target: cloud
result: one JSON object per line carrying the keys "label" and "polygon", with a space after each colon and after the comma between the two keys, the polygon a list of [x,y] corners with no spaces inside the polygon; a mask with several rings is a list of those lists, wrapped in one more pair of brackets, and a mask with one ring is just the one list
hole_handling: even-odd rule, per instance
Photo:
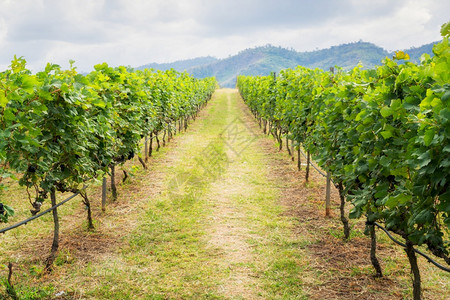
{"label": "cloud", "polygon": [[385,0],[346,0],[342,1],[328,0],[309,1],[305,0],[184,0],[21,0],[0,0],[0,69],[6,68],[14,54],[25,57],[34,71],[44,67],[48,61],[67,66],[69,59],[75,59],[79,70],[90,70],[94,64],[105,61],[113,65],[128,65],[137,66],[151,62],[164,62],[206,55],[224,57],[249,47],[268,44],[292,47],[300,51],[311,50],[359,40],[369,41],[390,50],[422,45],[439,39],[439,26],[448,21],[449,1]]}

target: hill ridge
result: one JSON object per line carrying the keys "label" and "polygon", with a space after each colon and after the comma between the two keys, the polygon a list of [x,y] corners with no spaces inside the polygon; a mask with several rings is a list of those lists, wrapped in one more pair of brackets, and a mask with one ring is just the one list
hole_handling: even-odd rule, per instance
{"label": "hill ridge", "polygon": [[[393,56],[395,51],[388,51],[372,43],[360,40],[360,41],[332,46],[331,47],[310,51],[299,52],[293,49],[289,49],[269,44],[262,46],[257,46],[239,51],[237,54],[221,59],[209,56],[177,61],[163,64],[153,63],[138,67],[137,69],[151,68],[163,70],[173,68],[179,71],[186,71],[197,77],[201,78],[215,76],[222,87],[234,87],[237,75],[267,75],[271,72],[278,72],[283,69],[290,68],[294,68],[299,65],[311,68],[316,68],[327,69],[331,67],[338,66],[347,69],[351,69],[361,63],[364,68],[371,68],[377,65],[381,64],[382,59]],[[432,46],[438,42],[435,42],[416,47],[401,50],[409,54],[412,62],[419,62],[420,56],[424,53],[432,54]]]}

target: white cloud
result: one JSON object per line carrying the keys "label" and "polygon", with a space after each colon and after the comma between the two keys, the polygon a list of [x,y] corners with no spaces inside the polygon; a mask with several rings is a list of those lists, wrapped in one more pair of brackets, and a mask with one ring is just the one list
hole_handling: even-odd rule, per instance
{"label": "white cloud", "polygon": [[0,0],[0,69],[6,68],[14,55],[24,56],[33,70],[41,69],[49,61],[67,66],[69,59],[75,59],[79,70],[90,70],[94,64],[105,61],[113,65],[128,65],[137,66],[151,62],[164,62],[206,55],[224,57],[250,47],[269,44],[291,47],[301,51],[310,50],[360,40],[369,41],[390,50],[422,45],[439,39],[439,26],[448,21],[449,1],[431,0],[427,1],[407,0],[390,1],[386,0],[319,0],[315,1],[293,0],[141,0]]}

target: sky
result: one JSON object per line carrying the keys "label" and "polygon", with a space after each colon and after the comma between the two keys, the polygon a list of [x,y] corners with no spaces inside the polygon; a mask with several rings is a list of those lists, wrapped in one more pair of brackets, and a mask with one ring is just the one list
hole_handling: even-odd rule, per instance
{"label": "sky", "polygon": [[440,39],[440,26],[450,20],[450,0],[177,0],[0,0],[0,70],[6,69],[15,55],[24,57],[28,63],[28,68],[36,72],[44,68],[47,62],[56,63],[67,69],[71,58],[79,71],[90,71],[95,64],[106,62],[112,66],[122,65],[135,67],[154,62],[162,63],[208,55],[220,58],[225,58],[247,48],[270,44],[300,51],[309,51],[361,40],[373,43],[390,51],[420,46]]}

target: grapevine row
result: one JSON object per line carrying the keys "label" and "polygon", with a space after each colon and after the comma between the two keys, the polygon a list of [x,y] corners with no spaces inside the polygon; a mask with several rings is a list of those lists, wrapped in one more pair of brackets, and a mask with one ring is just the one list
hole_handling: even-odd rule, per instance
{"label": "grapevine row", "polygon": [[[449,250],[450,202],[450,61],[449,32],[448,25],[442,41],[433,47],[434,56],[423,55],[420,64],[409,63],[407,54],[399,51],[393,59],[386,58],[378,68],[364,71],[360,66],[350,71],[338,70],[328,72],[301,67],[281,71],[279,76],[238,76],[237,85],[243,98],[257,118],[271,131],[281,144],[283,135],[294,142],[297,147],[303,146],[323,170],[329,172],[341,196],[341,212],[347,199],[353,206],[350,213],[351,218],[367,218],[368,230],[374,236],[373,223],[383,222],[388,230],[398,234],[405,240],[407,254],[414,277],[414,299],[420,299],[420,275],[413,245],[426,245],[430,251],[450,264]],[[350,236],[345,215],[341,215],[346,230],[345,237]],[[381,269],[378,264],[377,274],[381,276]],[[374,265],[378,262],[373,254]]]}
{"label": "grapevine row", "polygon": [[[44,71],[34,74],[26,68],[26,60],[15,57],[8,69],[0,74],[0,177],[18,176],[19,183],[27,189],[29,201],[33,207],[32,213],[37,213],[45,199],[50,196],[52,207],[56,204],[55,191],[80,193],[88,210],[89,227],[92,227],[89,199],[83,187],[87,181],[102,177],[108,173],[114,176],[114,166],[132,158],[140,152],[142,139],[163,132],[175,132],[177,122],[186,124],[210,98],[217,84],[214,78],[196,79],[187,74],[169,70],[164,72],[148,70],[137,71],[124,67],[113,68],[104,63],[95,66],[95,70],[86,75],[78,74],[72,64],[68,70],[61,69],[58,65],[48,64]],[[0,220],[6,222],[14,209],[3,203],[0,208]],[[56,233],[57,212],[53,209]],[[47,266],[51,266],[53,257],[48,261]],[[140,161],[145,165],[144,161],[139,156]]]}

